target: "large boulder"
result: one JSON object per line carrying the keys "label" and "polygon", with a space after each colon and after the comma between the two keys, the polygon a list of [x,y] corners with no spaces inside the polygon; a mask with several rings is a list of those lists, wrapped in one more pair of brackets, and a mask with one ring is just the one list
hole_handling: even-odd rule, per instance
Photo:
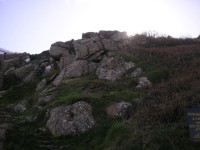
{"label": "large boulder", "polygon": [[68,55],[70,56],[61,57],[60,59],[59,66],[60,70],[61,70],[66,66],[67,66],[73,62],[75,57],[75,55]]}
{"label": "large boulder", "polygon": [[108,39],[104,39],[103,38],[102,43],[104,47],[105,51],[114,51],[118,50],[118,48],[116,42],[112,40]]}
{"label": "large boulder", "polygon": [[15,71],[16,77],[20,79],[23,79],[27,76],[33,71],[35,70],[34,66],[31,64],[27,64],[29,65],[26,65],[20,68],[17,68]]}
{"label": "large boulder", "polygon": [[62,105],[55,108],[50,112],[50,117],[47,122],[46,125],[46,126],[54,136],[69,135],[73,135],[83,133],[87,131],[95,125],[95,120],[93,119],[92,112],[92,107],[87,103],[83,101],[80,101],[76,103],[75,104],[66,106]]}
{"label": "large boulder", "polygon": [[119,57],[114,57],[108,58],[110,57],[105,57],[100,64],[101,65],[97,68],[96,73],[96,75],[101,79],[107,79],[105,80],[115,81],[121,78],[125,73],[131,69],[133,69],[135,66],[135,64],[131,62],[125,62],[123,58]]}
{"label": "large boulder", "polygon": [[106,108],[106,112],[109,117],[114,118],[119,118],[126,119],[130,117],[131,113],[132,105],[131,103],[127,103],[127,102],[122,101],[117,103],[112,104]]}
{"label": "large boulder", "polygon": [[86,73],[90,73],[96,69],[97,67],[96,63],[89,62],[85,60],[79,60],[72,62],[72,63],[64,68],[56,78],[53,82],[53,85],[56,86],[60,85],[61,83],[64,79],[68,79],[82,77],[82,76],[88,74]]}
{"label": "large boulder", "polygon": [[66,57],[71,55],[75,55],[73,45],[72,46],[73,40],[70,41],[66,42],[57,42],[51,45],[50,50],[49,52],[52,57],[53,55],[53,57],[58,59],[58,58],[62,57]]}

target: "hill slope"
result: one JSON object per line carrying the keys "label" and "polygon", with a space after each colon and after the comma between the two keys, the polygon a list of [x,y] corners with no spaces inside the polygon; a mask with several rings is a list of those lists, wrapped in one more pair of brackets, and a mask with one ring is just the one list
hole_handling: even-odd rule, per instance
{"label": "hill slope", "polygon": [[[51,87],[55,87],[51,80],[52,77],[58,70],[42,75],[36,79],[11,86],[7,91],[0,99],[1,122],[9,122],[11,125],[6,133],[6,138],[4,142],[5,149],[74,149],[80,150],[97,149],[129,150],[138,149],[186,149],[190,149],[195,150],[199,149],[200,143],[191,143],[185,113],[185,108],[198,106],[200,101],[200,77],[200,44],[194,39],[187,40],[183,39],[169,39],[167,38],[160,40],[160,38],[146,37],[146,43],[141,42],[140,36],[140,42],[132,44],[122,50],[118,50],[118,54],[127,62],[132,62],[136,65],[133,70],[129,70],[118,79],[114,81],[105,79],[101,79],[95,71],[76,77],[64,79],[54,91]],[[83,101],[91,105],[92,109],[92,115],[95,121],[95,125],[86,132],[78,134],[72,135],[53,136],[51,130],[46,129],[46,123],[49,118],[50,111],[58,106],[67,106]],[[111,105],[123,101],[132,104],[132,106],[128,116],[124,117],[112,117],[107,114],[107,108]],[[46,85],[46,89],[51,89],[50,93],[54,95],[52,100],[46,103],[38,104],[38,99],[43,90],[34,91],[43,78],[51,82]],[[137,88],[138,82],[138,77],[131,76],[135,68],[141,68],[142,72],[139,76],[145,76],[151,81],[152,85],[142,88]],[[19,103],[26,106],[26,110],[20,113],[13,109]],[[33,61],[45,60],[46,55],[42,57],[38,56],[31,56]],[[90,37],[91,33],[83,36]],[[60,61],[60,58],[54,58]],[[65,73],[69,70],[69,66]],[[74,114],[72,113],[72,119]]]}

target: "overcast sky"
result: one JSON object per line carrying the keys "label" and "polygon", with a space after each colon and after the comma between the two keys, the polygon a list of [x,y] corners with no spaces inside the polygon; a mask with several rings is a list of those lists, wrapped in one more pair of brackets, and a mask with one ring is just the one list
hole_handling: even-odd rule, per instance
{"label": "overcast sky", "polygon": [[73,39],[79,39],[83,33],[91,31],[97,32],[100,30],[113,30],[126,31],[130,34],[140,33],[147,31],[157,31],[158,33],[170,35],[176,37],[186,37],[184,36],[197,37],[200,33],[200,0],[0,0],[0,47],[6,49],[16,52],[27,52],[32,54],[41,52],[49,49],[51,44],[57,41],[67,41]]}

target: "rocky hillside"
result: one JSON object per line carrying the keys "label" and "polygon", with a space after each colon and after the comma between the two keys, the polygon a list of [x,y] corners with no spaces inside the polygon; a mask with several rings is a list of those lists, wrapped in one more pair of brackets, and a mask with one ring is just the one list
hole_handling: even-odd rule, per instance
{"label": "rocky hillside", "polygon": [[18,54],[8,54],[0,56],[0,149],[13,149],[17,150],[26,149],[45,149],[49,150],[68,149],[86,150],[91,149],[128,149],[198,149],[200,145],[190,141],[188,129],[184,113],[185,108],[199,105],[200,92],[198,87],[200,80],[200,44],[199,39],[178,39],[170,37],[156,37],[146,34],[136,35],[131,37],[127,36],[126,32],[110,31],[99,31],[98,33],[94,32],[89,32],[82,35],[82,39],[63,42],[57,42],[51,45],[50,50],[41,53],[37,55],[31,55],[26,53]]}

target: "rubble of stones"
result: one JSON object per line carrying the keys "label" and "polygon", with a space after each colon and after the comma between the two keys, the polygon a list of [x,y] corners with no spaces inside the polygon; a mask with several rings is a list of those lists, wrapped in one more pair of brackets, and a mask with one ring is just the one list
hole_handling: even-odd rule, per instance
{"label": "rubble of stones", "polygon": [[[41,81],[37,86],[35,91],[38,96],[38,106],[45,105],[55,97],[56,88],[61,85],[63,81],[81,77],[90,73],[95,72],[99,79],[107,80],[114,82],[120,79],[129,72],[132,72],[130,76],[138,79],[138,84],[135,88],[143,88],[150,87],[151,83],[146,77],[142,76],[142,72],[141,68],[138,68],[136,64],[132,62],[127,62],[121,57],[119,52],[130,47],[133,44],[135,44],[131,38],[127,36],[126,32],[110,31],[99,31],[98,33],[94,32],[89,32],[82,35],[82,39],[63,42],[57,42],[51,45],[50,50],[39,60],[35,60],[34,56],[25,53],[21,54],[5,54],[0,56],[0,89],[6,89],[8,81],[12,84],[17,84],[38,79]],[[62,135],[83,133],[94,126],[95,122],[92,116],[92,108],[87,102],[78,102],[70,106],[59,106],[51,110],[49,119],[47,122],[46,126],[51,132],[53,134],[57,136]],[[107,114],[113,118],[119,117],[123,118],[127,118],[130,113],[131,103],[121,102],[119,103],[113,104],[106,109]],[[13,110],[18,113],[22,113],[26,110],[26,106],[22,103],[17,103]],[[43,78],[43,74],[51,74],[51,78]],[[1,90],[0,95],[1,97],[5,92]],[[51,84],[51,87],[46,85]]]}

